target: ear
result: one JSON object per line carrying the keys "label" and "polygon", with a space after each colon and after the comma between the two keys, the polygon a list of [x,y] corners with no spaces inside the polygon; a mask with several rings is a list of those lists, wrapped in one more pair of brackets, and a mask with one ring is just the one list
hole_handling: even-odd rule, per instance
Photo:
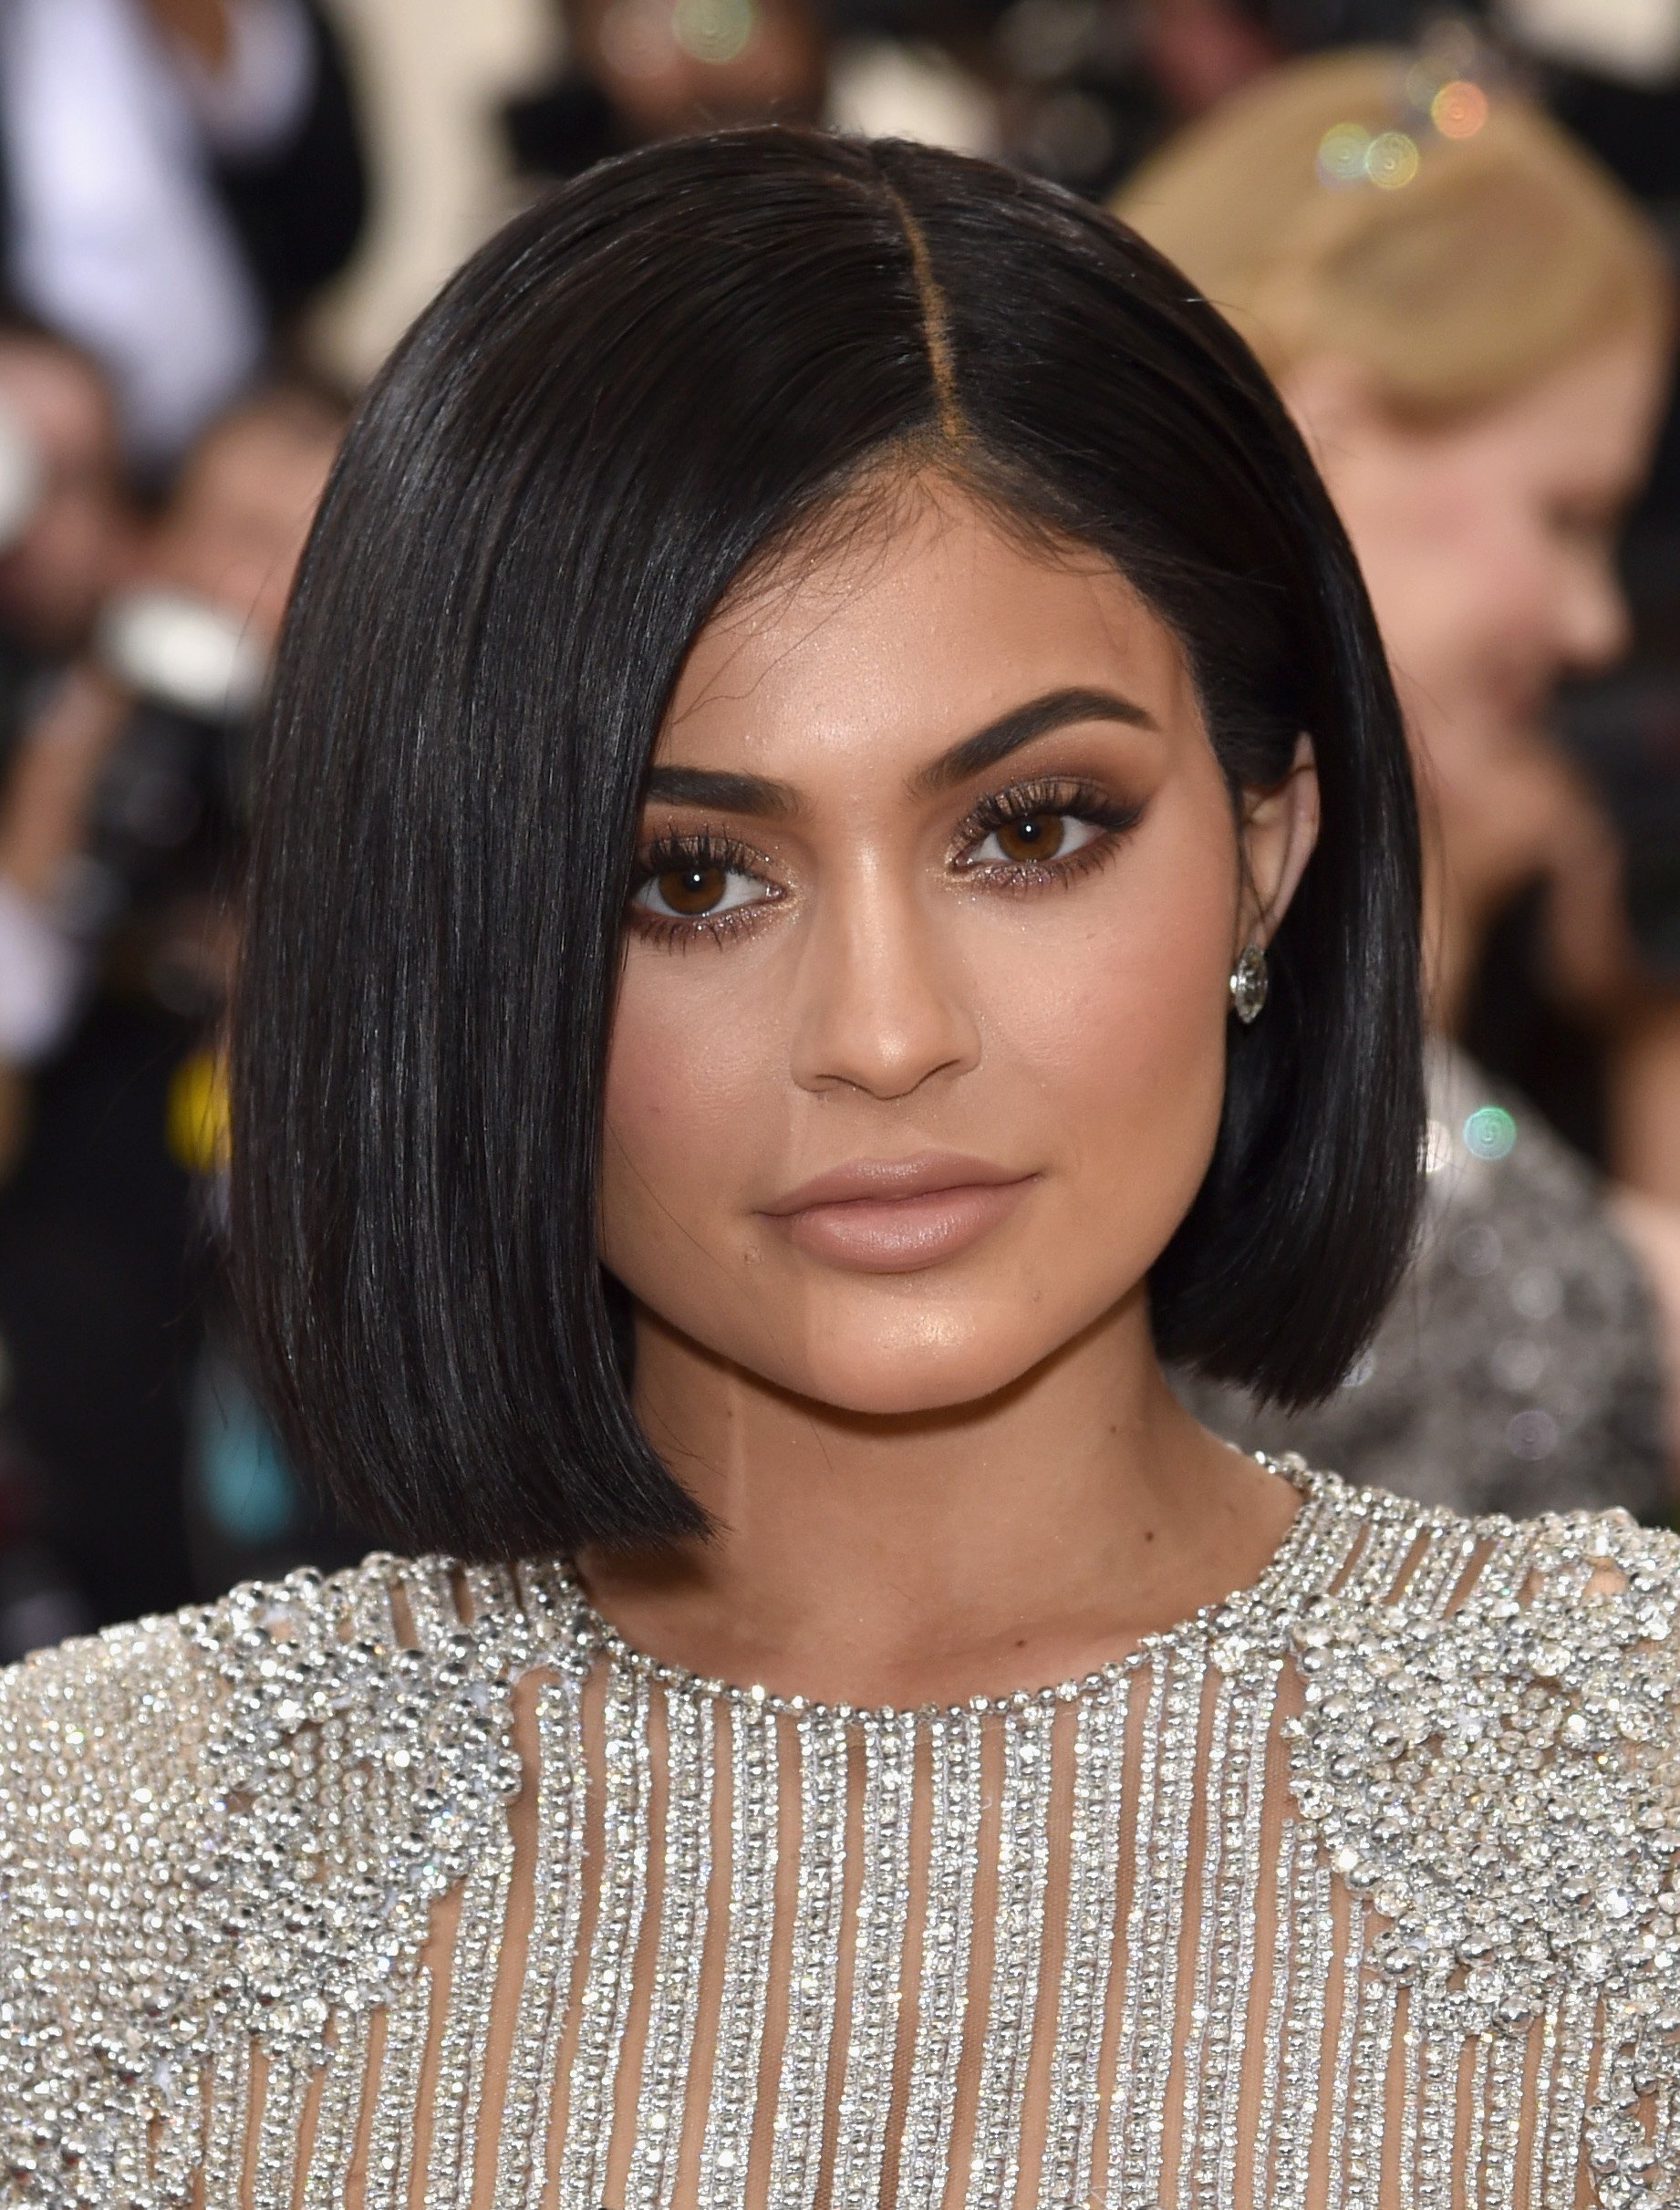
{"label": "ear", "polygon": [[1244,793],[1239,819],[1242,885],[1239,906],[1239,933],[1232,956],[1250,944],[1268,945],[1289,906],[1317,839],[1320,818],[1319,785],[1312,741],[1303,733],[1298,739],[1290,768],[1282,780],[1267,791]]}

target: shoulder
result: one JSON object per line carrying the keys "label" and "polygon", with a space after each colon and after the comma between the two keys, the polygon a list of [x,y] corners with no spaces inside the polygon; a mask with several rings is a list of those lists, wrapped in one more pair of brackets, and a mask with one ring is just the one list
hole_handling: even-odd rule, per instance
{"label": "shoulder", "polygon": [[117,1861],[148,1864],[165,1854],[165,1835],[192,1831],[204,1788],[204,1750],[221,1697],[213,1666],[199,1641],[204,1614],[187,1613],[118,1627],[42,1652],[0,1673],[0,1940],[6,1953],[56,1917],[54,1903],[70,1891],[100,1891]]}
{"label": "shoulder", "polygon": [[[1680,1535],[1638,1524],[1623,1510],[1469,1517],[1374,1493],[1364,1507],[1373,1535],[1341,1581],[1305,1606],[1292,1629],[1306,1707],[1298,1739],[1327,1736],[1345,1714],[1405,1716],[1405,1723],[1370,1745],[1370,1755],[1487,1761],[1510,1751],[1519,1734],[1526,1746],[1640,1775],[1642,1785],[1680,1796]],[[1364,1556],[1382,1551],[1377,1572],[1361,1570]]]}
{"label": "shoulder", "polygon": [[408,1734],[445,1732],[430,1706],[455,1696],[481,1733],[494,1731],[495,1704],[507,1681],[553,1638],[543,1606],[504,1573],[459,1567],[446,1559],[400,1560],[379,1554],[329,1578],[306,1570],[275,1582],[243,1584],[217,1602],[75,1639],[0,1671],[0,1863],[13,1873],[0,1894],[0,1941],[17,1937],[34,1892],[15,1869],[36,1864],[90,1886],[111,1878],[117,1862],[144,1862],[150,1879],[190,1882],[189,1826],[227,1855],[267,1820],[269,1801],[306,1796],[326,1752],[345,1763],[369,1757],[403,1772]]}
{"label": "shoulder", "polygon": [[86,2168],[56,2172],[56,2157],[96,2119],[131,2135],[169,2113],[165,2088],[192,2072],[194,2050],[182,2044],[178,2070],[167,2039],[200,2009],[200,1940],[188,1908],[206,1825],[207,1747],[223,1697],[199,1636],[203,1615],[189,1613],[123,1626],[42,1653],[0,1674],[0,2169],[47,2169],[65,2183],[65,2201],[99,2200],[98,2186],[117,2180],[96,2150]]}
{"label": "shoulder", "polygon": [[194,1630],[203,1614],[189,1610],[171,1616],[149,1618],[64,1643],[0,1669],[0,1734],[5,1741],[5,1760],[0,1770],[0,1801],[8,1811],[43,1787],[50,1787],[52,1769],[67,1747],[95,1752],[57,1776],[67,1785],[90,1781],[104,1729],[114,1722],[174,1731],[177,1698],[184,1704],[204,1679],[203,1661],[194,1646]]}
{"label": "shoulder", "polygon": [[1398,1636],[1415,1648],[1476,1646],[1485,1663],[1519,1672],[1538,1655],[1563,1660],[1566,1675],[1592,1655],[1621,1652],[1623,1666],[1680,1676],[1680,1534],[1639,1523],[1623,1509],[1544,1512],[1519,1519],[1500,1513],[1469,1514],[1349,1483],[1321,1471],[1309,1477],[1319,1492],[1359,1530],[1340,1572],[1305,1605],[1295,1634],[1302,1646],[1356,1645],[1368,1639]]}
{"label": "shoulder", "polygon": [[540,1655],[545,1638],[540,1587],[517,1592],[510,1575],[461,1572],[444,1561],[374,1558],[343,1574],[241,1587],[216,1603],[65,1645],[0,1674],[0,2170],[81,2136],[95,2115],[112,2160],[108,2194],[78,2165],[75,2201],[119,2200],[124,2159],[150,2139],[188,2143],[219,2037],[249,2038],[306,2067],[344,2018],[382,2003],[419,1953],[431,1901],[469,1869],[519,1775],[506,1719],[509,1681]]}
{"label": "shoulder", "polygon": [[1512,1520],[1418,1512],[1416,1546],[1393,1588],[1320,1598],[1293,1626],[1302,1707],[1291,1723],[1291,1790],[1334,1864],[1387,1922],[1380,1958],[1472,2033],[1540,2015],[1571,1990],[1593,1989],[1633,2010],[1680,2005],[1680,1540],[1615,1511]]}

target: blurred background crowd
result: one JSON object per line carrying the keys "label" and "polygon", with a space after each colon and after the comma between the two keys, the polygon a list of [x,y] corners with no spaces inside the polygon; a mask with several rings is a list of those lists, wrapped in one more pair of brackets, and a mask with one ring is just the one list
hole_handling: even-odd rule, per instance
{"label": "blurred background crowd", "polygon": [[80,1628],[213,1594],[242,1575],[356,1555],[359,1531],[332,1522],[249,1398],[214,1263],[226,1105],[215,1041],[234,960],[246,747],[296,560],[358,386],[451,267],[522,201],[607,153],[691,127],[771,116],[920,137],[996,156],[1115,206],[1244,329],[1314,448],[1367,574],[1408,711],[1426,821],[1432,1108],[1426,1231],[1411,1277],[1373,1350],[1322,1411],[1294,1422],[1184,1381],[1215,1425],[1443,1502],[1513,1511],[1614,1502],[1659,1521],[1680,1499],[1680,427],[1670,394],[1680,213],[1680,0],[1497,0],[1448,14],[1405,0],[0,0],[0,1659]]}

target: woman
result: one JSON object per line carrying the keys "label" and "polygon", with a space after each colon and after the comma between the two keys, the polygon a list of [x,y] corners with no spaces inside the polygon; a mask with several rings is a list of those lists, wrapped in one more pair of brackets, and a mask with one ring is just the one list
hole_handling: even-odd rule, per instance
{"label": "woman", "polygon": [[[1669,368],[1673,284],[1645,217],[1545,116],[1512,91],[1457,76],[1428,56],[1378,49],[1320,57],[1280,71],[1186,133],[1134,178],[1117,210],[1189,275],[1253,342],[1308,438],[1358,554],[1396,674],[1424,783],[1428,1013],[1440,1039],[1466,1033],[1487,951],[1514,905],[1540,902],[1555,999],[1592,1006],[1626,997],[1615,841],[1548,727],[1558,682],[1618,657],[1628,626],[1613,558],[1619,515],[1642,480]],[[1375,1482],[1468,1510],[1616,1504],[1665,1517],[1680,1474],[1680,1212],[1624,1193],[1613,1202],[1532,1106],[1444,1041],[1432,1054],[1429,1206],[1419,1261],[1352,1385],[1301,1419],[1286,1419],[1225,1393],[1194,1391],[1195,1407],[1219,1430],[1272,1448],[1294,1447]]]}
{"label": "woman", "polygon": [[1330,1387],[1370,1330],[1405,1252],[1420,1142],[1416,825],[1400,722],[1354,564],[1300,442],[1246,350],[1172,270],[1098,212],[959,156],[766,130],[649,150],[589,174],[489,244],[420,322],[353,426],[307,553],[281,658],[233,1051],[237,1264],[263,1376],[289,1438],[358,1518],[432,1555],[290,1580],[36,1659],[5,1681],[0,2111],[15,2200],[253,2205],[1070,2205],[1660,2202],[1677,2163],[1680,1549],[1623,1520],[1468,1522],[1239,1456],[1189,1420],[1163,1380],[1163,1353],[1297,1404]]}

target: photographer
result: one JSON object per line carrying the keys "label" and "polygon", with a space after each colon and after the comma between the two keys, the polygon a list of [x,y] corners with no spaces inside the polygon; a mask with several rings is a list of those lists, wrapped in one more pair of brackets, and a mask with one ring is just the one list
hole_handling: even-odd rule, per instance
{"label": "photographer", "polygon": [[181,1602],[194,1585],[181,1503],[191,1395],[201,1346],[204,1046],[223,1007],[234,947],[225,893],[238,863],[245,731],[260,696],[294,568],[341,431],[345,412],[332,395],[289,384],[259,393],[215,423],[189,456],[173,494],[100,617],[91,648],[66,674],[24,739],[0,794],[0,896],[31,917],[52,969],[34,1036],[26,1112],[0,1203],[0,1333],[12,1360],[11,1418],[38,1477],[44,1543],[98,1619]]}

